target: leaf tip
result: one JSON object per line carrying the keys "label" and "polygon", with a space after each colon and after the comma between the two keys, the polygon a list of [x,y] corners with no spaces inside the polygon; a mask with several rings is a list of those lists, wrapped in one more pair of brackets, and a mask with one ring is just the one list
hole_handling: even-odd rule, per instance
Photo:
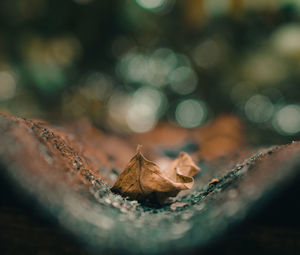
{"label": "leaf tip", "polygon": [[187,155],[187,153],[182,151],[181,151],[178,157],[183,157]]}
{"label": "leaf tip", "polygon": [[141,153],[142,147],[144,147],[140,144],[137,145],[136,153]]}

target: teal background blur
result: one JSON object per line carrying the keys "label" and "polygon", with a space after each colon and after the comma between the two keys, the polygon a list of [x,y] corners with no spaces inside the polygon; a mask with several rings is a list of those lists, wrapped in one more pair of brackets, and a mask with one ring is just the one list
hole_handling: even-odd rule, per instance
{"label": "teal background blur", "polygon": [[220,115],[231,114],[242,120],[246,128],[245,135],[250,144],[267,144],[288,142],[299,138],[300,130],[300,0],[274,0],[131,0],[0,0],[0,111],[26,117],[41,118],[52,121],[66,121],[82,118],[90,118],[98,127],[119,132],[146,132],[154,128],[159,121],[164,121],[187,128],[194,128],[207,125]]}

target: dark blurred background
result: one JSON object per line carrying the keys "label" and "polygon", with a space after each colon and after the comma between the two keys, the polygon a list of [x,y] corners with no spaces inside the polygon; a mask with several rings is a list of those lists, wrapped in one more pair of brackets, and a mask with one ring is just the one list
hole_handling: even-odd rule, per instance
{"label": "dark blurred background", "polygon": [[245,135],[249,144],[285,143],[300,137],[300,60],[300,1],[295,0],[136,0],[47,0],[0,0],[0,111],[20,116],[57,121],[68,121],[84,117],[91,119],[96,126],[121,133],[151,131],[160,120],[187,128],[205,127],[218,116],[230,114],[241,120],[246,128]]}

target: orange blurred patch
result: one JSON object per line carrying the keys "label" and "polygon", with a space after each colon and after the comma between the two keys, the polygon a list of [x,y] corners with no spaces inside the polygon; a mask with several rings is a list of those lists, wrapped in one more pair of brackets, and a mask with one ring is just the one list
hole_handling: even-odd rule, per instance
{"label": "orange blurred patch", "polygon": [[217,117],[214,122],[207,126],[201,129],[194,130],[194,140],[198,143],[200,148],[197,153],[199,158],[206,160],[212,160],[222,156],[225,156],[231,153],[236,151],[244,145],[243,126],[241,122],[237,117],[230,115],[222,115],[224,116]]}
{"label": "orange blurred patch", "polygon": [[167,148],[177,148],[185,144],[191,134],[191,132],[190,131],[180,127],[173,126],[169,124],[165,123],[160,123],[157,127],[150,131],[142,134],[134,134],[132,137],[132,143],[135,144],[142,144],[144,148],[144,150],[155,150],[155,147],[159,146]]}

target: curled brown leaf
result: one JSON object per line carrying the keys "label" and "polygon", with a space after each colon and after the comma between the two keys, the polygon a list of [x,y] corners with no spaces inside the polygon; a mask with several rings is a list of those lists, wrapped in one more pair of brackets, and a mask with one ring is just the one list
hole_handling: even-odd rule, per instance
{"label": "curled brown leaf", "polygon": [[120,173],[116,182],[112,188],[112,191],[119,193],[132,199],[143,201],[148,199],[162,202],[168,197],[177,195],[179,191],[184,190],[191,189],[194,182],[193,176],[200,170],[194,163],[188,154],[184,153],[180,153],[179,157],[175,160],[163,172],[159,167],[159,166],[145,158],[141,152],[141,147],[138,147],[136,155],[132,158],[125,168],[124,171]]}

